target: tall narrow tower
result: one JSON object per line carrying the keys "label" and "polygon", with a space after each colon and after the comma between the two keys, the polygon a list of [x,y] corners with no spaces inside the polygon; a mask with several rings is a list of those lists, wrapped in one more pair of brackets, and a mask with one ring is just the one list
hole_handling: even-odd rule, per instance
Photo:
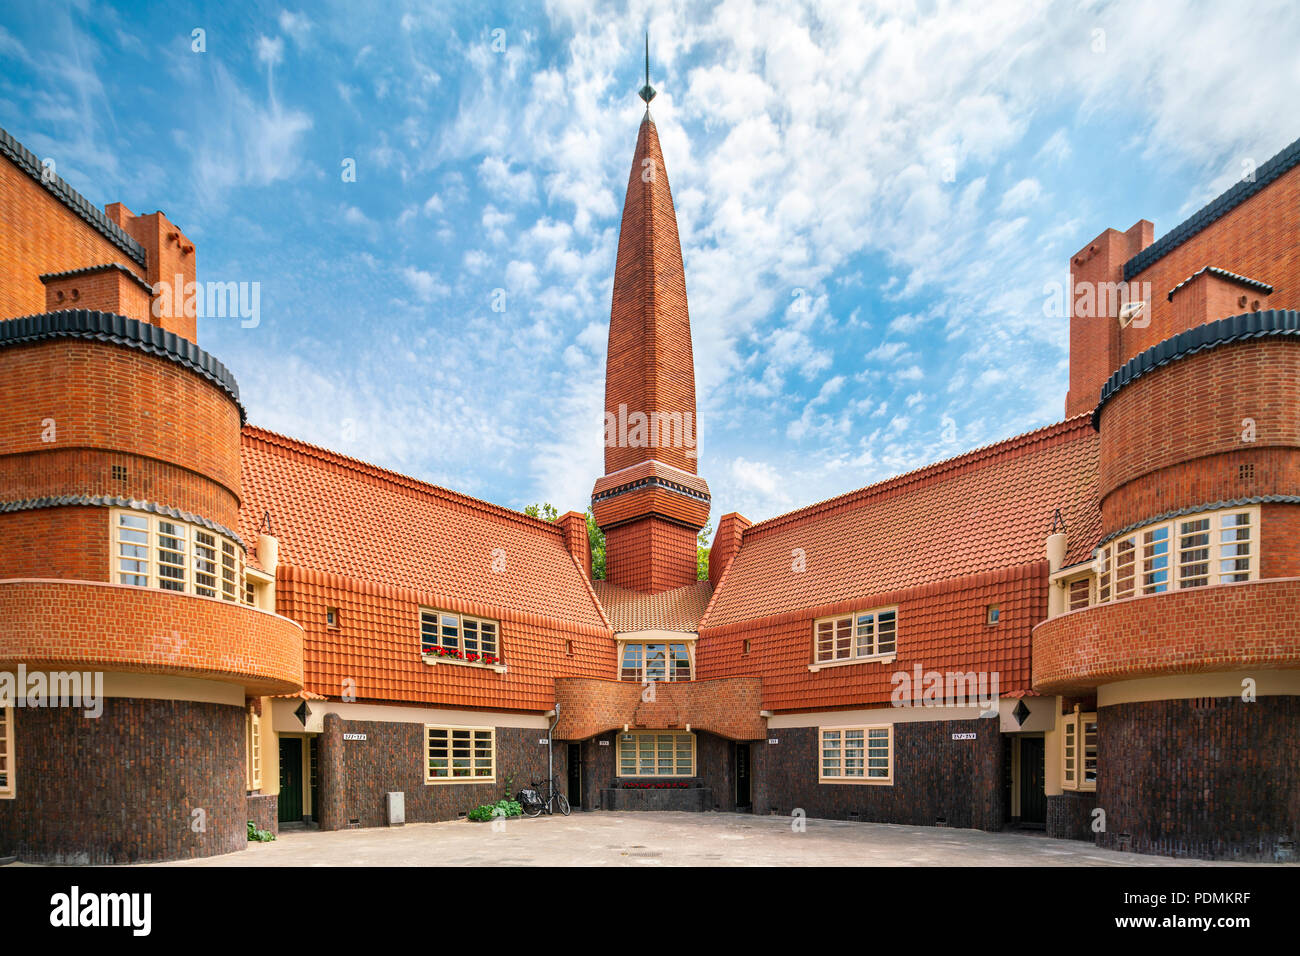
{"label": "tall narrow tower", "polygon": [[616,585],[654,594],[697,581],[696,535],[709,517],[710,499],[707,483],[697,475],[694,367],[683,263],[669,182],[649,104],[656,92],[649,86],[648,51],[646,84],[639,94],[648,105],[638,135],[625,198],[614,279],[606,374],[605,475],[595,483],[592,502],[594,516],[606,535],[607,580]]}

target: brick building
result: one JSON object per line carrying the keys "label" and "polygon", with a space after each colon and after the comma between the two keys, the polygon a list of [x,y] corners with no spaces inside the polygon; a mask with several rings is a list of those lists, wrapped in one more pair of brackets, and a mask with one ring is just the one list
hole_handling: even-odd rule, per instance
{"label": "brick building", "polygon": [[406,821],[450,820],[550,772],[581,809],[719,809],[996,830],[1021,825],[1110,847],[1215,858],[1286,859],[1300,825],[1300,373],[1299,141],[1155,243],[1151,222],[1102,233],[1071,259],[1070,384],[1063,421],[760,523],[722,514],[701,580],[695,541],[713,506],[696,464],[694,371],[685,277],[667,171],[648,110],[636,138],[615,268],[607,366],[605,474],[595,479],[590,508],[607,539],[607,577],[593,580],[586,516],[574,510],[549,523],[249,425],[232,372],[197,345],[195,311],[158,284],[196,279],[194,244],[160,212],[138,217],[119,202],[98,210],[0,130],[0,676],[102,673],[101,714],[25,698],[0,709],[0,853],[27,860],[109,862],[196,857],[241,849],[247,824],[385,825],[389,793],[402,793]]}

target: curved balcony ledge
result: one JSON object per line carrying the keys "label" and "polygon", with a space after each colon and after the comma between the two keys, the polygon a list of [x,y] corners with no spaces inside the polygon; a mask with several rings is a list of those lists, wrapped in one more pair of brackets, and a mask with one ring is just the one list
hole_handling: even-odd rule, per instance
{"label": "curved balcony ledge", "polygon": [[303,672],[303,631],[297,623],[269,612],[211,598],[93,581],[52,579],[0,579],[0,669],[26,664],[28,668],[95,669],[205,678],[242,684],[250,695],[294,693],[301,689]]}
{"label": "curved balcony ledge", "polygon": [[654,700],[642,700],[646,686],[639,682],[591,678],[555,678],[555,696],[560,709],[555,735],[559,739],[580,740],[611,730],[634,729],[687,729],[705,731],[736,740],[760,739],[766,735],[766,720],[761,716],[762,696],[761,680],[756,677],[733,677],[698,681],[654,682]]}
{"label": "curved balcony ledge", "polygon": [[1140,678],[1258,668],[1271,669],[1300,668],[1300,578],[1284,578],[1184,590],[1132,598],[1075,611],[1044,621],[1034,628],[1032,638],[1033,687],[1041,693],[1085,693],[1110,682]]}

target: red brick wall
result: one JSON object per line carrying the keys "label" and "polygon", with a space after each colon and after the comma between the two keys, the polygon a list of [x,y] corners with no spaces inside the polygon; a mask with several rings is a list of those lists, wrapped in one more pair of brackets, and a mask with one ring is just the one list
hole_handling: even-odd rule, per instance
{"label": "red brick wall", "polygon": [[584,739],[611,729],[621,729],[625,723],[632,729],[684,729],[686,725],[733,739],[745,740],[762,738],[766,730],[766,721],[760,716],[762,691],[759,680],[752,678],[728,678],[683,682],[658,682],[653,685],[653,700],[642,700],[649,691],[641,682],[576,678],[556,678],[556,698],[560,705],[560,718],[555,731],[557,737],[572,740]]}
{"label": "red brick wall", "polygon": [[655,517],[649,517],[606,529],[606,579],[614,585],[648,593],[656,593],[696,582],[698,578],[698,544],[696,532],[689,528]]}
{"label": "red brick wall", "polygon": [[[1300,219],[1294,212],[1300,205],[1300,167],[1294,168],[1134,277],[1134,281],[1151,282],[1152,320],[1148,328],[1130,327],[1122,332],[1121,362],[1185,329],[1175,321],[1177,295],[1173,304],[1166,299],[1169,291],[1205,266],[1213,266],[1268,283],[1275,288],[1267,307],[1281,309],[1300,308],[1300,257],[1295,253],[1300,246]],[[1251,310],[1234,308],[1225,315]],[[1260,297],[1251,291],[1251,299]],[[1211,320],[1225,316],[1213,315]]]}
{"label": "red brick wall", "polygon": [[58,507],[0,514],[0,578],[18,577],[61,578],[96,581],[108,581],[110,569],[108,509],[98,507]]}
{"label": "red brick wall", "polygon": [[1300,667],[1300,579],[1291,578],[1204,587],[1128,599],[1061,615],[1038,625],[1033,631],[1033,678],[1035,690],[1045,693],[1084,693],[1106,682],[1158,676],[1237,670],[1248,667]]}
{"label": "red brick wall", "polygon": [[[39,454],[19,454],[0,460],[0,501],[15,501],[69,495],[116,496],[160,503],[216,521],[219,515],[229,516],[238,504],[234,494],[222,485],[203,479],[187,469],[143,455],[89,448],[55,448]],[[125,480],[113,477],[113,465],[126,467]]]}
{"label": "red brick wall", "polygon": [[[306,688],[337,700],[349,679],[357,700],[414,702],[483,710],[547,711],[554,702],[553,677],[570,675],[605,676],[613,673],[615,653],[612,632],[428,593],[365,582],[282,565],[277,574],[277,609],[305,628]],[[484,617],[500,622],[500,652],[508,671],[502,675],[485,668],[442,663],[431,666],[421,661],[419,608],[423,606]],[[326,608],[339,608],[339,628],[326,626]]]}
{"label": "red brick wall", "polygon": [[[1099,473],[1104,533],[1109,533],[1165,511],[1253,495],[1296,494],[1300,489],[1300,347],[1290,339],[1265,339],[1225,345],[1180,359],[1146,374],[1119,390],[1102,411]],[[1255,422],[1254,442],[1243,441],[1245,419]],[[1254,464],[1254,476],[1243,478],[1238,465]]]}
{"label": "red brick wall", "polygon": [[[764,709],[790,711],[889,705],[892,688],[891,675],[899,670],[911,674],[915,664],[926,670],[998,673],[1000,693],[1029,689],[1031,628],[1047,614],[1047,562],[1033,564],[895,592],[864,595],[859,599],[721,627],[701,629],[696,668],[701,678],[748,675],[762,677]],[[862,663],[809,672],[813,649],[813,621],[817,618],[893,604],[898,604],[897,658],[892,664]],[[988,605],[997,604],[1002,617],[997,625],[987,624]],[[749,655],[743,651],[746,639],[752,644]]]}
{"label": "red brick wall", "polygon": [[89,225],[6,157],[0,156],[0,277],[0,319],[40,313],[46,310],[45,289],[38,277],[43,274],[58,272],[111,262],[121,263],[144,278],[143,269],[126,254]]}
{"label": "red brick wall", "polygon": [[[86,448],[145,455],[190,471],[188,481],[173,471],[169,480],[188,485],[187,500],[211,500],[214,511],[203,516],[234,529],[239,521],[235,501],[240,489],[240,411],[227,394],[206,379],[170,361],[114,344],[69,339],[0,349],[0,455],[32,455]],[[43,466],[0,458],[0,475],[23,475]],[[144,491],[146,475],[138,474],[127,481],[128,495]],[[53,419],[56,441],[42,441],[47,419]],[[51,462],[52,476],[67,459]],[[27,478],[0,478],[0,482],[22,483]],[[224,488],[224,495],[209,486],[214,482]]]}
{"label": "red brick wall", "polygon": [[103,583],[20,579],[0,581],[0,666],[26,663],[30,668],[68,666],[206,678],[242,684],[251,696],[296,692],[301,686],[303,666],[302,630],[290,620],[226,601],[166,591]]}

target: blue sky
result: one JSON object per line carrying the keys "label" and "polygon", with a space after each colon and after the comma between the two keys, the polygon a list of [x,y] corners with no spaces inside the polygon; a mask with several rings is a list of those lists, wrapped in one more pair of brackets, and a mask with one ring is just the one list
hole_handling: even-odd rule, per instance
{"label": "blue sky", "polygon": [[[261,282],[261,324],[206,319],[199,340],[236,372],[252,422],[514,508],[539,499],[582,509],[602,466],[603,365],[619,214],[641,110],[642,30],[650,31],[654,109],[678,211],[694,330],[701,472],[714,489],[714,516],[736,509],[755,521],[1061,418],[1067,379],[1067,320],[1044,309],[1044,285],[1066,279],[1069,256],[1104,229],[1151,218],[1158,236],[1298,135],[1300,5],[1184,3],[797,4],[756,2],[591,4],[569,1],[544,4],[7,4],[0,16],[0,123],[99,206],[120,199],[138,213],[161,209],[197,243],[199,280]],[[505,289],[505,312],[491,311],[496,289]],[[205,52],[194,52],[193,29],[204,30]]]}

